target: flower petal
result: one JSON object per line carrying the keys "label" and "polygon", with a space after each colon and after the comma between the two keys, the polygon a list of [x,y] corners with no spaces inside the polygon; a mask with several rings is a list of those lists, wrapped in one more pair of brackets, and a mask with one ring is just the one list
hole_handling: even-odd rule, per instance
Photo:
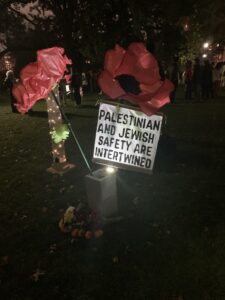
{"label": "flower petal", "polygon": [[30,109],[29,104],[29,96],[25,88],[21,83],[14,84],[12,92],[14,97],[16,98],[17,102],[15,105],[16,105],[18,111],[22,113],[25,113]]}
{"label": "flower petal", "polygon": [[123,61],[121,65],[118,69],[116,73],[117,76],[123,74],[133,75],[136,79],[138,81],[141,83],[146,84],[152,84],[160,79],[158,64],[156,60],[152,54],[148,52],[146,48],[143,43],[132,43],[128,48],[125,56]]}
{"label": "flower petal", "polygon": [[164,80],[166,81],[160,81],[161,86],[158,89],[154,94],[150,93],[143,93],[138,95],[134,95],[129,93],[123,95],[123,99],[125,99],[135,104],[139,105],[142,111],[148,115],[151,115],[158,111],[161,107],[170,102],[169,93],[173,90],[174,86],[173,85],[169,80]]}
{"label": "flower petal", "polygon": [[157,92],[157,91],[162,85],[162,81],[157,81],[151,85],[149,83],[148,85],[144,84],[141,83],[140,86],[141,91],[145,94],[152,94],[152,95]]}
{"label": "flower petal", "polygon": [[104,66],[105,70],[107,70],[113,77],[115,76],[115,72],[121,64],[124,58],[126,52],[123,48],[118,45],[116,45],[115,48],[108,51],[107,52],[105,56],[105,61]]}
{"label": "flower petal", "polygon": [[118,69],[115,71],[115,75],[114,77],[125,74],[134,76],[135,78],[135,71],[137,62],[137,58],[134,54],[126,52],[126,53],[122,62]]}
{"label": "flower petal", "polygon": [[48,77],[52,77],[56,80],[54,81],[57,82],[61,79],[63,78],[65,71],[66,73],[67,67],[66,69],[67,64],[71,64],[71,60],[68,59],[66,55],[64,55],[64,50],[63,48],[55,47],[51,47],[53,48],[49,48],[37,51],[37,60],[38,66]]}
{"label": "flower petal", "polygon": [[37,51],[37,62],[29,64],[23,68],[21,72],[20,71],[21,84],[16,85],[14,92],[15,97],[18,103],[17,105],[19,111],[24,112],[31,108],[35,104],[37,100],[47,97],[51,90],[58,81],[63,78],[64,74],[67,69],[66,66],[72,63],[67,57],[64,53],[64,48],[54,47]]}
{"label": "flower petal", "polygon": [[132,43],[128,46],[127,51],[134,54],[134,55],[138,57],[139,56],[141,56],[149,53],[146,48],[144,44],[139,42],[134,42]]}
{"label": "flower petal", "polygon": [[170,81],[166,79],[167,80],[162,81],[163,84],[162,85],[158,91],[154,94],[152,98],[155,99],[164,99],[166,97],[173,91],[174,87],[173,83]]}
{"label": "flower petal", "polygon": [[53,87],[55,83],[55,79],[52,77],[48,77],[45,72],[41,69],[39,68],[37,63],[31,63],[24,67],[21,72],[20,75],[22,82],[22,83],[26,89],[27,93],[28,93],[31,100],[32,102],[35,98],[36,101],[40,99],[45,98],[49,93]]}
{"label": "flower petal", "polygon": [[155,94],[150,101],[144,102],[139,102],[140,108],[148,115],[154,114],[157,111],[163,106],[168,103],[170,102],[169,94],[174,88],[173,84],[169,80],[165,80],[160,88]]}
{"label": "flower petal", "polygon": [[100,75],[98,79],[98,82],[103,92],[108,96],[113,99],[122,97],[125,93],[124,91],[120,86],[117,80],[114,79],[111,74],[107,71],[103,71]]}
{"label": "flower petal", "polygon": [[168,96],[159,100],[160,99],[153,99],[150,101],[144,102],[140,102],[139,105],[141,109],[145,114],[150,115],[155,114],[161,107],[170,102],[169,96]]}

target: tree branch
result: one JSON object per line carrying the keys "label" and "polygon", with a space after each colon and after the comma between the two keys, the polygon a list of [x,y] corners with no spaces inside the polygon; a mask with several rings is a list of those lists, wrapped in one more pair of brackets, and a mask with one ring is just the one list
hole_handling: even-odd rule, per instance
{"label": "tree branch", "polygon": [[25,19],[26,21],[30,22],[33,26],[37,26],[37,25],[34,21],[30,19],[24,14],[19,11],[18,11],[11,6],[9,6],[8,9],[14,12],[18,15]]}

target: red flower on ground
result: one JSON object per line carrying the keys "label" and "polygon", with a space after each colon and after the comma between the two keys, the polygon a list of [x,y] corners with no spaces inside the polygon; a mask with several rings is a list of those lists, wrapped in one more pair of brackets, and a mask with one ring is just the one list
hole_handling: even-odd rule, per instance
{"label": "red flower on ground", "polygon": [[[64,54],[64,48],[53,47],[48,49],[40,50],[37,53],[37,62],[29,64],[22,69],[20,73],[20,77],[21,83],[17,84],[13,87],[13,94],[16,99],[18,103],[16,105],[18,110],[22,113],[26,112],[40,99],[46,98],[49,94],[57,82],[64,77],[64,75],[67,70],[67,64],[72,64],[71,60],[68,59]],[[65,78],[68,79],[68,75],[65,75]]]}
{"label": "red flower on ground", "polygon": [[151,53],[149,53],[143,43],[131,43],[127,50],[124,49],[117,44],[114,49],[107,51],[105,58],[104,70],[103,70],[98,79],[100,87],[107,96],[113,99],[121,98],[129,101],[134,104],[138,105],[142,111],[148,115],[154,114],[157,111],[164,105],[170,102],[169,94],[173,89],[173,84],[168,80],[161,81],[160,77],[158,63]]}

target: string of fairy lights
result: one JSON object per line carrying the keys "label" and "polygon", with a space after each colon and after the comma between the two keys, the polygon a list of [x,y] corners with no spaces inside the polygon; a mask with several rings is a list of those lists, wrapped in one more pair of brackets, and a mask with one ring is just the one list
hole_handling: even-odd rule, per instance
{"label": "string of fairy lights", "polygon": [[[86,165],[90,172],[90,174],[93,174],[91,168],[83,150],[70,123],[66,115],[61,108],[59,102],[59,87],[57,84],[52,90],[48,97],[46,99],[48,116],[49,128],[49,134],[51,135],[52,147],[53,163],[64,163],[68,161],[66,157],[64,143],[70,132],[72,137],[78,148],[84,160]],[[63,119],[66,122],[63,125]]]}
{"label": "string of fairy lights", "polygon": [[[51,93],[46,99],[48,116],[49,128],[49,133],[52,138],[53,131],[55,131],[62,123],[62,116],[59,107]],[[58,143],[55,143],[53,139],[51,138],[52,144],[52,148],[53,162],[56,163],[64,163],[67,161],[65,153],[64,140]],[[57,98],[59,96],[58,89],[56,86],[56,92],[55,94]]]}

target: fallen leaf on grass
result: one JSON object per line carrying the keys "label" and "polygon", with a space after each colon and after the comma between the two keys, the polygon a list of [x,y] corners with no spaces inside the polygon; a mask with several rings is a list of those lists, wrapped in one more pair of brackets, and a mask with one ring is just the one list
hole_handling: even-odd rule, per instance
{"label": "fallen leaf on grass", "polygon": [[35,282],[39,281],[39,277],[45,275],[46,272],[45,271],[41,271],[38,267],[35,272],[36,273],[33,273],[31,277],[34,282]]}
{"label": "fallen leaf on grass", "polygon": [[54,253],[56,250],[57,249],[56,244],[54,244],[50,246],[49,251],[50,254]]}
{"label": "fallen leaf on grass", "polygon": [[118,256],[114,256],[112,260],[114,264],[115,263],[118,263],[118,259],[119,261]]}

